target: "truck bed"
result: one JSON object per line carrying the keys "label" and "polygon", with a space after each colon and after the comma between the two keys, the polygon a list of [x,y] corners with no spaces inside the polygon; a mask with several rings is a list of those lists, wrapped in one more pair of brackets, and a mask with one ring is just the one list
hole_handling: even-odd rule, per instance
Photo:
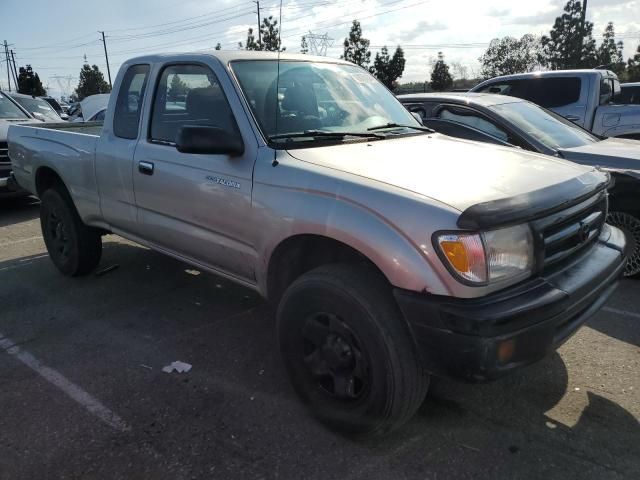
{"label": "truck bed", "polygon": [[36,125],[30,125],[30,126],[43,129],[67,131],[67,132],[88,135],[100,136],[103,124],[100,122],[57,122],[53,123],[44,123]]}
{"label": "truck bed", "polygon": [[37,194],[36,175],[43,166],[56,172],[63,172],[66,185],[76,200],[76,205],[82,218],[86,218],[98,212],[98,194],[94,168],[95,149],[102,130],[102,123],[49,123],[14,125],[9,128],[8,137],[9,156],[11,160],[14,174],[19,185],[32,193]]}

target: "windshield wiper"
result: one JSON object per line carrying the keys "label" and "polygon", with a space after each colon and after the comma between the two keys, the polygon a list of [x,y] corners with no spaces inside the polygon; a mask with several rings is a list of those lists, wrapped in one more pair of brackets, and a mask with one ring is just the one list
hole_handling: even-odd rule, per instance
{"label": "windshield wiper", "polygon": [[370,131],[379,130],[389,128],[405,128],[423,131],[433,133],[436,131],[427,127],[421,126],[417,126],[409,125],[394,123],[388,123],[386,124],[368,128],[367,130]]}
{"label": "windshield wiper", "polygon": [[385,136],[377,133],[359,132],[335,132],[320,130],[305,130],[307,131],[293,133],[273,135],[269,137],[269,140],[302,138],[304,137],[323,138],[336,138],[341,139],[348,136],[370,138],[385,138]]}

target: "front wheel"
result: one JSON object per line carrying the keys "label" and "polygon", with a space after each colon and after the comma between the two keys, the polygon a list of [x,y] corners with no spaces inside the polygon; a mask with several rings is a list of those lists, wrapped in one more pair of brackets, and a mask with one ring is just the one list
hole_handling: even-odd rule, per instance
{"label": "front wheel", "polygon": [[629,245],[628,248],[630,253],[624,271],[624,277],[631,277],[640,274],[640,219],[633,215],[622,211],[613,211],[608,214],[607,223],[622,230]]}
{"label": "front wheel", "polygon": [[68,276],[84,275],[92,271],[99,263],[102,251],[101,235],[97,230],[87,226],[81,220],[68,196],[63,192],[53,188],[44,192],[41,198],[40,222],[44,240],[51,260],[61,273]]}
{"label": "front wheel", "polygon": [[280,347],[292,384],[312,413],[331,428],[347,433],[359,435],[384,434],[401,425],[411,418],[425,397],[429,378],[423,369],[408,327],[394,301],[389,285],[374,271],[357,265],[345,264],[335,264],[320,267],[305,274],[293,283],[284,294],[278,310],[278,331]]}

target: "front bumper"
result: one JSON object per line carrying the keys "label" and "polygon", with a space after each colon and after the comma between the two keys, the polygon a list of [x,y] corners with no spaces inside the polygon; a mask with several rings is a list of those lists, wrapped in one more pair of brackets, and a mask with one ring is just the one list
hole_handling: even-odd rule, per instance
{"label": "front bumper", "polygon": [[434,374],[466,379],[472,381],[484,381],[501,377],[510,371],[541,359],[564,343],[587,319],[597,312],[617,286],[628,254],[623,232],[611,226],[595,245],[561,269],[491,295],[477,299],[459,299],[422,294],[396,289],[394,295],[411,329],[427,370]]}
{"label": "front bumper", "polygon": [[28,193],[26,190],[22,189],[15,179],[13,173],[9,170],[0,170],[0,196],[4,197],[9,196],[14,196],[27,195]]}

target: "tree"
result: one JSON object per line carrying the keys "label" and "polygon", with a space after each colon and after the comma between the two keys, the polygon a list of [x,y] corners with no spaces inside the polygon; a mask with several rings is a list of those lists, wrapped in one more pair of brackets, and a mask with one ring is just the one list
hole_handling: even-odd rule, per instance
{"label": "tree", "polygon": [[449,71],[449,66],[445,62],[443,53],[439,51],[438,55],[438,59],[434,66],[431,76],[431,86],[432,90],[437,91],[443,91],[451,88],[453,84],[453,79]]}
{"label": "tree", "polygon": [[300,53],[303,54],[307,54],[309,50],[307,40],[306,41],[306,36],[302,36],[301,39],[301,44]]}
{"label": "tree", "polygon": [[262,46],[261,50],[270,51],[283,51],[286,49],[281,47],[280,38],[280,33],[278,25],[278,21],[269,16],[270,17],[264,18],[261,26]]}
{"label": "tree", "polygon": [[284,51],[286,48],[281,48],[280,33],[278,25],[278,21],[273,18],[273,16],[269,16],[268,18],[264,18],[260,28],[261,40],[256,41],[252,27],[248,29],[247,38],[245,46],[240,41],[238,45],[240,49],[253,50],[258,51],[262,50],[267,51]]}
{"label": "tree", "polygon": [[485,52],[479,59],[482,67],[481,74],[484,78],[492,78],[498,76],[532,71],[541,64],[542,58],[542,50],[540,40],[531,34],[526,34],[520,39],[514,38],[509,36],[493,39]]}
{"label": "tree", "polygon": [[188,88],[187,84],[179,77],[176,73],[172,78],[169,89],[168,88],[167,96],[169,101],[176,101],[182,98],[186,95]]}
{"label": "tree", "polygon": [[80,101],[88,96],[101,93],[109,93],[112,89],[104,79],[104,77],[97,65],[89,66],[89,64],[85,63],[80,72],[79,83],[75,91]]}
{"label": "tree", "polygon": [[261,46],[256,40],[252,28],[249,28],[247,34],[246,46],[243,47],[243,46],[242,42],[239,42],[238,45],[239,49],[254,50],[252,51],[262,50]]}
{"label": "tree", "polygon": [[351,62],[362,67],[367,68],[370,62],[371,53],[369,50],[370,41],[367,39],[362,37],[362,29],[359,21],[353,20],[352,26],[348,38],[345,38],[343,45],[343,54],[340,58]]}
{"label": "tree", "polygon": [[384,46],[379,53],[376,53],[373,66],[370,70],[372,74],[376,76],[385,86],[391,90],[395,88],[396,80],[402,76],[405,66],[405,59],[403,49],[399,46],[397,47],[392,57],[390,57],[386,46]]}
{"label": "tree", "polygon": [[622,40],[616,43],[615,38],[615,32],[613,23],[609,22],[603,34],[602,42],[597,52],[599,65],[609,68],[619,75],[624,73],[626,66],[623,57],[623,50],[624,46]]}
{"label": "tree", "polygon": [[221,48],[222,48],[220,43],[218,42],[215,47],[215,50],[221,50]]}
{"label": "tree", "polygon": [[556,19],[549,36],[543,36],[541,42],[547,66],[554,70],[560,69],[591,68],[597,66],[597,60],[596,43],[592,36],[593,23],[584,20],[584,29],[582,23],[583,8],[580,0],[569,0],[564,8],[564,13]]}
{"label": "tree", "polygon": [[33,71],[31,65],[26,65],[26,67],[19,67],[18,84],[18,93],[36,96],[42,96],[47,94],[37,73]]}
{"label": "tree", "polygon": [[627,66],[627,81],[631,82],[635,82],[640,81],[640,45],[638,45],[636,52],[634,57],[628,59]]}

